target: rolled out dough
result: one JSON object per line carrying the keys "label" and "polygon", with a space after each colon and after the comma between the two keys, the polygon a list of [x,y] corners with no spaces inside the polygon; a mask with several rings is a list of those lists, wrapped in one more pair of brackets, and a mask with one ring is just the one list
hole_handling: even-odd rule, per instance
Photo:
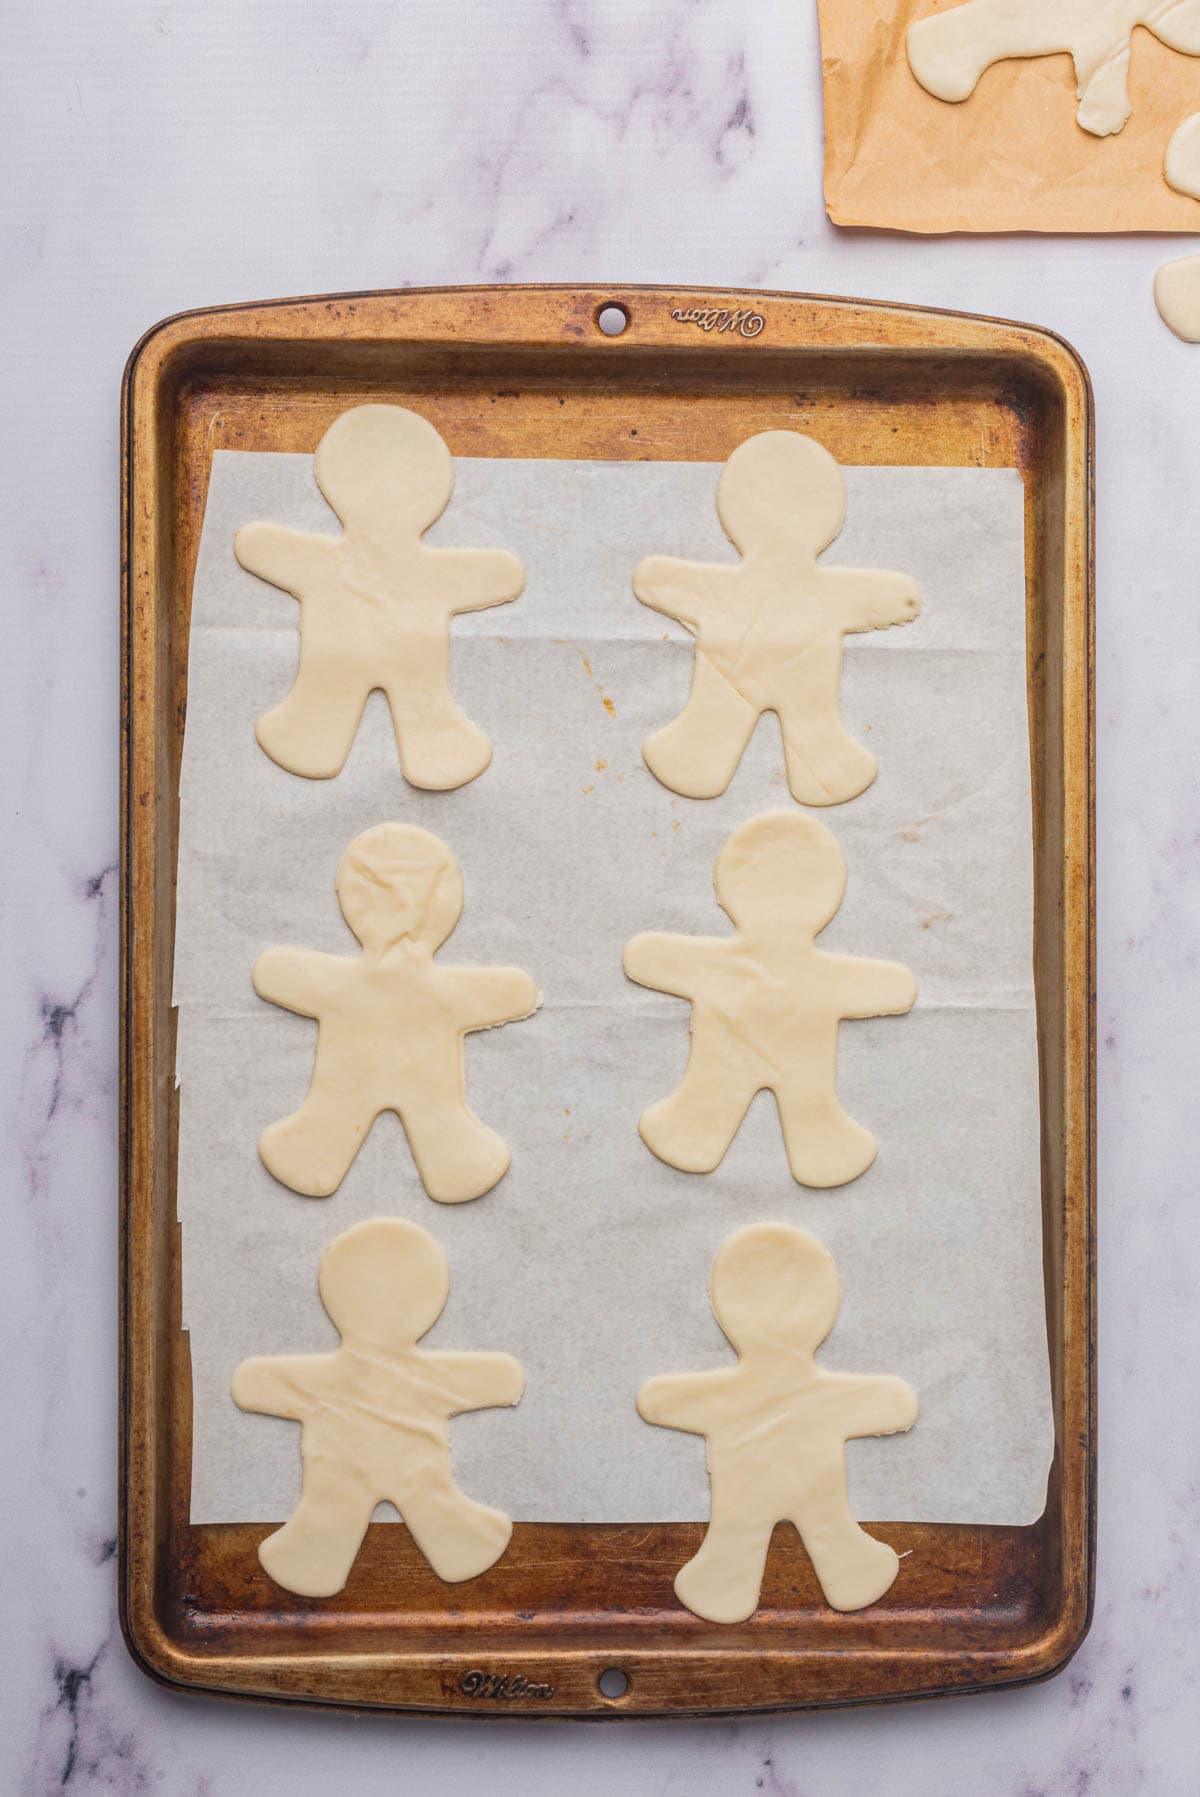
{"label": "rolled out dough", "polygon": [[[1159,270],[1155,282],[1155,298],[1160,314],[1171,330],[1184,341],[1200,343],[1200,255],[1170,261]],[[1199,112],[1183,122],[1170,140],[1165,157],[1164,170],[1168,183],[1180,192],[1200,200],[1200,116]]]}
{"label": "rolled out dough", "polygon": [[1171,186],[1183,194],[1200,200],[1200,112],[1183,122],[1172,136],[1165,155],[1164,170],[1166,179]]}
{"label": "rolled out dough", "polygon": [[817,558],[837,537],[845,523],[846,493],[842,470],[822,445],[796,431],[759,432],[734,450],[718,479],[717,510],[723,529],[742,556],[736,567],[651,556],[634,569],[633,588],[641,603],[681,621],[696,637],[691,693],[683,713],[644,743],[644,760],[662,784],[688,798],[713,798],[726,791],[762,712],[775,711],[780,724],[790,793],[799,803],[822,806],[854,799],[876,778],[875,757],[844,730],[839,712],[844,636],[911,622],[921,609],[916,586],[903,574],[818,566]]}
{"label": "rolled out dough", "polygon": [[450,621],[453,615],[510,602],[522,592],[525,572],[517,558],[499,549],[426,549],[420,537],[443,513],[453,490],[453,462],[445,442],[429,421],[399,406],[365,405],[344,412],[324,433],[313,460],[318,485],[345,528],[337,538],[261,522],[245,525],[235,535],[235,554],[243,567],[300,600],[300,659],[294,686],[281,704],[258,720],[259,746],[281,766],[301,776],[327,779],[342,771],[370,692],[381,688],[389,701],[403,775],[415,786],[438,790],[458,787],[479,775],[491,761],[491,744],[457,707],[450,689]]}
{"label": "rolled out dough", "polygon": [[685,1172],[710,1172],[721,1162],[757,1092],[768,1088],[776,1097],[791,1173],[798,1183],[823,1189],[856,1179],[876,1158],[876,1139],[842,1110],[836,1092],[837,1037],[841,1020],[906,1013],[916,1000],[916,982],[908,969],[896,963],[828,954],[817,949],[813,938],[833,919],[844,897],[847,865],[837,840],[817,818],[777,810],[752,819],[730,835],[717,858],[714,881],[717,900],[735,924],[734,936],[719,939],[645,933],[630,940],[623,957],[626,975],[644,986],[690,1000],[693,1009],[688,1067],[676,1092],[641,1115],[639,1133],[655,1156]]}
{"label": "rolled out dough", "polygon": [[833,1258],[818,1240],[803,1230],[768,1222],[748,1227],[728,1238],[716,1254],[709,1285],[715,1317],[739,1356],[736,1368],[653,1378],[638,1393],[638,1411],[647,1422],[705,1436],[710,1483],[710,1521],[701,1549],[676,1577],[675,1591],[686,1608],[712,1622],[731,1624],[746,1620],[758,1606],[768,1547],[776,1523],[790,1520],[798,1530],[829,1605],[845,1612],[875,1603],[893,1584],[900,1564],[894,1549],[861,1530],[849,1507],[845,1461],[847,1439],[908,1431],[916,1420],[919,1402],[909,1386],[897,1377],[828,1373],[815,1366],[814,1353],[835,1326],[841,1292]]}
{"label": "rolled out dough", "polygon": [[402,1120],[425,1190],[442,1203],[478,1198],[497,1183],[510,1165],[506,1142],[477,1119],[466,1105],[463,1035],[530,1016],[541,1000],[531,976],[516,968],[445,967],[433,958],[461,918],[463,881],[454,855],[435,835],[415,826],[391,823],[366,831],[349,845],[337,870],[337,895],[346,921],[362,945],[362,954],[352,958],[304,949],[275,947],[260,955],[253,969],[254,990],[267,1001],[318,1020],[319,1030],[311,1085],[302,1109],[265,1129],[259,1144],[260,1158],[277,1179],[302,1195],[325,1198],[338,1188],[380,1111],[395,1110]]}
{"label": "rolled out dough", "polygon": [[240,1409],[301,1422],[301,1495],[291,1520],[260,1543],[259,1562],[278,1584],[307,1597],[329,1596],[343,1589],[377,1503],[392,1501],[432,1569],[447,1583],[473,1578],[500,1559],[512,1534],[510,1518],[463,1495],[452,1479],[447,1420],[458,1413],[517,1404],[524,1389],[524,1370],[509,1354],[422,1351],[416,1344],[442,1314],[450,1288],[447,1260],[442,1248],[421,1227],[397,1218],[361,1222],[335,1239],[322,1258],[318,1279],[322,1302],[343,1339],[336,1352],[251,1359],[237,1366],[231,1392]]}
{"label": "rolled out dough", "polygon": [[1079,104],[1076,118],[1082,128],[1100,137],[1121,132],[1131,111],[1128,87],[1132,32],[1142,25],[1169,46],[1186,54],[1200,55],[1200,0],[968,0],[963,4],[919,20],[910,27],[907,42],[909,64],[918,82],[937,98],[958,103],[973,93],[983,73],[998,61],[1068,52],[1074,60]]}
{"label": "rolled out dough", "polygon": [[1200,256],[1193,255],[1167,263],[1159,269],[1155,281],[1155,300],[1162,319],[1176,335],[1187,342],[1200,342]]}

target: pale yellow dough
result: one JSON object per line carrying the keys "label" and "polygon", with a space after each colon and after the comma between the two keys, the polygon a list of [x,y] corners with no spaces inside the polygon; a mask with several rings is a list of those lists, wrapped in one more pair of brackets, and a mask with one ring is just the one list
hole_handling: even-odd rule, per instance
{"label": "pale yellow dough", "polygon": [[1078,124],[1099,137],[1121,132],[1131,111],[1128,83],[1133,29],[1142,25],[1175,50],[1200,56],[1200,0],[968,0],[963,4],[922,19],[911,25],[907,38],[908,58],[915,77],[932,95],[947,101],[962,101],[972,93],[984,72],[998,61],[1068,52],[1073,56],[1077,82]]}
{"label": "pale yellow dough", "polygon": [[813,940],[835,915],[845,894],[846,861],[832,832],[814,818],[791,812],[770,812],[744,824],[729,837],[717,859],[714,884],[718,901],[735,924],[735,934],[721,939],[645,933],[628,942],[623,960],[627,976],[645,986],[690,1000],[692,1008],[690,1052],[684,1079],[672,1096],[648,1109],[639,1120],[640,1135],[656,1157],[686,1172],[710,1172],[721,1162],[757,1092],[768,1088],[776,1096],[791,1173],[798,1183],[823,1189],[847,1183],[862,1174],[876,1158],[876,1139],[842,1110],[835,1090],[838,1025],[844,1019],[907,1013],[916,999],[913,975],[901,964],[823,953]]}
{"label": "pale yellow dough", "polygon": [[284,702],[259,720],[256,735],[264,751],[285,769],[307,778],[337,775],[347,759],[369,692],[381,688],[389,701],[403,775],[416,787],[440,790],[458,787],[480,775],[492,758],[489,740],[457,707],[450,689],[450,620],[453,615],[510,602],[523,591],[524,568],[504,550],[426,549],[420,538],[445,510],[453,488],[453,463],[447,446],[431,423],[400,406],[364,405],[345,412],[325,431],[313,458],[318,485],[345,528],[337,538],[261,522],[247,525],[235,535],[235,553],[243,567],[300,600],[300,656],[296,681]]}
{"label": "pale yellow dough", "polygon": [[1159,269],[1155,281],[1155,300],[1163,320],[1176,335],[1187,342],[1200,342],[1200,256],[1193,255],[1170,262]]}
{"label": "pale yellow dough", "polygon": [[871,784],[877,770],[873,755],[846,732],[838,715],[844,635],[910,622],[921,609],[915,585],[905,575],[818,566],[816,558],[838,535],[845,521],[846,495],[842,471],[823,446],[797,432],[769,431],[750,438],[732,453],[717,483],[717,510],[724,530],[743,558],[736,566],[696,563],[658,556],[642,561],[632,579],[640,602],[683,623],[696,637],[691,693],[684,713],[644,743],[645,762],[662,783],[686,798],[714,798],[727,788],[762,712],[775,711],[781,727],[790,791],[799,803],[824,806],[850,800]]}
{"label": "pale yellow dough", "polygon": [[420,1550],[439,1578],[453,1583],[477,1576],[501,1558],[513,1531],[510,1518],[463,1495],[451,1476],[448,1418],[463,1412],[518,1403],[524,1388],[523,1367],[508,1354],[422,1351],[415,1345],[442,1313],[449,1290],[448,1262],[440,1246],[417,1225],[393,1218],[360,1223],[336,1238],[322,1258],[318,1277],[321,1299],[343,1340],[334,1353],[250,1359],[238,1365],[231,1392],[239,1408],[301,1422],[302,1487],[291,1520],[261,1543],[258,1559],[271,1577],[286,1589],[310,1597],[327,1597],[343,1589],[377,1503],[394,1503]]}
{"label": "pale yellow dough", "polygon": [[1164,170],[1167,182],[1178,191],[1190,197],[1200,200],[1200,112],[1183,122],[1172,136],[1165,155]]}
{"label": "pale yellow dough", "polygon": [[702,1548],[675,1578],[675,1592],[687,1609],[713,1623],[741,1623],[757,1609],[771,1533],[778,1521],[791,1521],[798,1531],[828,1603],[840,1612],[861,1609],[880,1599],[896,1579],[899,1563],[893,1548],[863,1532],[850,1513],[844,1447],[848,1439],[907,1431],[917,1419],[918,1401],[910,1387],[898,1377],[828,1373],[815,1366],[814,1353],[835,1324],[841,1295],[834,1261],[822,1244],[803,1230],[767,1223],[745,1228],[727,1239],[716,1255],[709,1286],[715,1317],[739,1356],[736,1368],[653,1378],[641,1388],[636,1406],[647,1422],[705,1436],[710,1484],[710,1520]]}
{"label": "pale yellow dough", "polygon": [[378,826],[355,838],[341,860],[335,885],[343,914],[364,952],[352,958],[299,948],[271,947],[254,963],[253,984],[260,997],[320,1023],[311,1086],[302,1109],[265,1130],[258,1144],[261,1159],[278,1180],[305,1196],[326,1197],[340,1185],[379,1112],[390,1109],[399,1113],[427,1194],[443,1203],[474,1199],[493,1187],[509,1167],[509,1149],[466,1106],[463,1035],[526,1017],[538,1007],[541,997],[530,975],[511,967],[445,967],[433,958],[459,921],[463,905],[462,875],[450,850],[437,837],[417,827],[392,823]]}
{"label": "pale yellow dough", "polygon": [[[1155,281],[1155,300],[1163,320],[1176,335],[1187,342],[1200,342],[1200,256],[1193,255],[1172,261],[1159,269]],[[1168,184],[1183,194],[1200,200],[1200,113],[1184,121],[1170,140],[1165,157],[1164,170]]]}

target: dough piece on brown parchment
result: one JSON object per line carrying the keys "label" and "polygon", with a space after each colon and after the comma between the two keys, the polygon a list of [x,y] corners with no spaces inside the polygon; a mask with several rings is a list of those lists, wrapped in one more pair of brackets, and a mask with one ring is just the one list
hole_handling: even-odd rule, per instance
{"label": "dough piece on brown parchment", "polygon": [[732,453],[717,483],[717,509],[723,528],[743,558],[735,565],[703,564],[654,555],[638,565],[632,580],[639,601],[683,623],[697,637],[691,691],[684,713],[644,742],[645,763],[665,786],[687,798],[710,798],[725,792],[762,712],[778,714],[790,791],[797,802],[822,806],[850,800],[875,779],[876,760],[844,730],[838,711],[845,636],[911,621],[921,609],[915,585],[905,575],[818,566],[816,557],[837,537],[845,521],[845,481],[835,459],[817,442],[795,431],[768,431],[749,438]]}
{"label": "dough piece on brown parchment", "polygon": [[280,705],[260,718],[255,734],[264,751],[281,766],[303,777],[328,779],[342,771],[370,692],[381,688],[389,702],[403,775],[414,786],[437,790],[456,788],[477,777],[491,762],[491,742],[457,707],[450,688],[450,619],[456,614],[508,603],[524,589],[521,562],[504,550],[426,548],[421,536],[443,513],[454,488],[451,452],[432,423],[400,406],[364,405],[344,412],[325,432],[313,458],[318,485],[345,528],[339,537],[325,536],[262,522],[245,525],[235,536],[235,555],[244,568],[295,596],[300,602],[300,656],[294,686]]}
{"label": "dough piece on brown parchment", "polygon": [[1164,173],[1167,181],[1176,191],[1200,201],[1200,112],[1185,120],[1174,133],[1169,141],[1164,161]]}
{"label": "dough piece on brown parchment", "polygon": [[465,1496],[451,1477],[448,1420],[458,1413],[518,1403],[524,1388],[524,1370],[508,1353],[422,1351],[416,1344],[442,1313],[450,1287],[446,1255],[432,1237],[414,1223],[397,1219],[377,1219],[359,1223],[335,1239],[322,1258],[318,1279],[322,1302],[343,1339],[336,1352],[248,1359],[237,1366],[231,1392],[240,1409],[299,1421],[301,1428],[301,1497],[290,1520],[260,1544],[259,1561],[277,1584],[307,1597],[331,1596],[344,1587],[375,1507],[382,1501],[393,1502],[423,1555],[440,1578],[452,1583],[478,1576],[501,1557],[512,1534],[510,1518]]}
{"label": "dough piece on brown parchment", "polygon": [[746,1620],[758,1606],[767,1553],[775,1524],[790,1520],[798,1530],[828,1604],[841,1611],[859,1610],[880,1599],[896,1579],[899,1561],[892,1547],[865,1533],[853,1519],[848,1500],[845,1453],[847,1439],[908,1431],[918,1416],[917,1396],[899,1377],[828,1373],[815,1365],[815,1351],[834,1328],[841,1294],[834,1261],[822,1244],[803,1230],[765,1222],[739,1231],[724,1242],[714,1261],[709,1288],[715,1317],[739,1356],[736,1368],[652,1378],[640,1390],[636,1407],[647,1422],[705,1436],[710,1484],[710,1521],[700,1550],[675,1578],[675,1592],[689,1610],[711,1622],[731,1624]]}
{"label": "dough piece on brown parchment", "polygon": [[644,1112],[638,1126],[643,1140],[657,1157],[685,1172],[710,1172],[722,1161],[755,1095],[766,1088],[776,1096],[791,1174],[801,1184],[822,1189],[844,1184],[863,1174],[877,1156],[876,1138],[843,1111],[835,1091],[838,1026],[843,1019],[904,1014],[915,1003],[916,983],[908,969],[898,963],[828,954],[816,948],[814,938],[834,918],[845,893],[846,865],[839,843],[821,822],[802,814],[780,811],[761,814],[731,834],[717,857],[714,882],[717,900],[735,924],[735,934],[720,939],[644,933],[627,943],[624,970],[638,984],[690,1000],[692,1011],[689,1059],[682,1082],[672,1095]]}
{"label": "dough piece on brown parchment", "polygon": [[531,976],[513,967],[446,967],[433,958],[459,921],[463,905],[462,874],[449,848],[434,835],[415,826],[392,823],[370,829],[351,842],[339,865],[336,888],[344,918],[362,945],[362,954],[350,957],[291,947],[268,948],[253,965],[253,984],[261,998],[319,1022],[312,1082],[302,1109],[265,1129],[259,1143],[260,1158],[277,1179],[302,1195],[325,1198],[338,1188],[380,1111],[395,1110],[402,1120],[425,1190],[440,1202],[460,1202],[480,1196],[496,1184],[510,1165],[507,1144],[469,1111],[465,1093],[463,1035],[530,1016],[541,1000]]}
{"label": "dough piece on brown parchment", "polygon": [[919,20],[910,27],[907,39],[908,60],[916,78],[927,91],[945,101],[960,102],[971,96],[985,70],[1002,60],[1070,53],[1076,69],[1079,126],[1099,137],[1119,133],[1130,116],[1129,77],[1132,32],[1141,25],[1175,50],[1200,56],[1200,0],[967,0],[963,3]]}

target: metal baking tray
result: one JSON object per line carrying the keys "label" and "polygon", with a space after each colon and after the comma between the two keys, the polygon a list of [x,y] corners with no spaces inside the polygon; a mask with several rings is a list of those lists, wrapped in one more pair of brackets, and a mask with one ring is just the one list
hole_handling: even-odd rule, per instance
{"label": "metal baking tray", "polygon": [[[1092,564],[1092,403],[1086,371],[1066,343],[1045,331],[965,315],[797,295],[644,288],[505,287],[336,296],[191,312],[155,326],[130,356],[123,393],[123,683],[121,1609],[127,1643],[146,1671],[178,1688],[266,1699],[425,1712],[576,1716],[690,1714],[856,1703],[1021,1684],[1058,1671],[1084,1636],[1090,1615],[1094,1548],[1094,1140]],[[331,1601],[288,1597],[262,1575],[255,1552],[265,1526],[189,1524],[191,1397],[188,1338],[181,1330],[175,1179],[178,1113],[171,990],[180,759],[185,709],[190,593],[213,450],[311,451],[336,413],[367,398],[405,404],[430,417],[458,456],[722,460],[750,433],[784,425],[816,435],[842,463],[1018,466],[1026,489],[1028,666],[1035,833],[1035,966],[1041,1082],[1044,1257],[1056,1438],[1046,1513],[1034,1527],[889,1525],[886,1537],[914,1560],[894,1593],[863,1613],[837,1614],[825,1605],[795,1533],[778,1532],[758,1613],[744,1625],[717,1629],[680,1608],[671,1579],[699,1543],[699,1525],[519,1525],[500,1564],[467,1586],[441,1584],[398,1525],[373,1524],[347,1588]],[[607,304],[624,308],[626,328],[611,337],[597,323]]]}

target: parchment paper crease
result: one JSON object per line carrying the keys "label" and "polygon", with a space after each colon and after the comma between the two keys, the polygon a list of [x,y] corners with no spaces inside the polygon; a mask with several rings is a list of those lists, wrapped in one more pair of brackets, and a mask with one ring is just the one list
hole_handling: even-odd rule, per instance
{"label": "parchment paper crease", "polygon": [[[674,798],[641,765],[640,741],[684,702],[692,639],[632,599],[630,570],[649,551],[732,560],[713,510],[716,466],[466,460],[433,542],[506,546],[526,562],[528,590],[516,604],[455,621],[453,675],[457,698],[494,741],[494,764],[481,779],[453,794],[418,793],[403,783],[383,702],[375,695],[345,773],[329,783],[293,778],[257,749],[253,721],[288,689],[296,657],[297,604],[237,567],[233,530],[253,518],[334,529],[305,456],[216,453],[195,585],[182,791],[177,950],[184,1302],[195,1389],[192,1520],[279,1521],[298,1491],[298,1430],[235,1408],[228,1379],[241,1357],[332,1346],[314,1282],[323,1245],[360,1217],[401,1213],[434,1232],[451,1257],[451,1298],[429,1344],[512,1351],[528,1369],[519,1409],[464,1417],[451,1426],[455,1473],[466,1490],[522,1520],[660,1521],[707,1515],[704,1443],[642,1424],[633,1397],[649,1374],[719,1364],[726,1354],[705,1293],[711,1255],[735,1227],[764,1217],[802,1224],[837,1256],[846,1297],[826,1365],[901,1374],[920,1392],[922,1419],[909,1437],[850,1444],[851,1499],[864,1518],[1028,1523],[1042,1512],[1052,1439],[1042,1279],[1036,1051],[1031,970],[1030,790],[1025,699],[1023,486],[1015,470],[849,469],[850,521],[830,560],[908,571],[924,592],[918,623],[847,643],[843,715],[880,757],[878,782],[855,803],[822,813],[847,850],[850,890],[825,946],[908,962],[922,991],[910,1018],[843,1025],[839,1077],[844,1104],[878,1135],[880,1159],[852,1188],[818,1195],[791,1182],[772,1101],[761,1095],[720,1171],[695,1179],[655,1161],[635,1134],[638,1111],[674,1086],[686,1055],[688,1007],[631,985],[621,974],[622,943],[639,929],[724,931],[710,883],[715,851],[738,821],[788,800],[775,720],[764,719],[728,794],[708,804]],[[316,1026],[256,1000],[248,973],[258,951],[278,941],[352,953],[332,887],[338,855],[357,832],[389,817],[422,823],[451,844],[466,875],[466,913],[441,956],[448,962],[510,962],[531,970],[546,998],[535,1020],[469,1038],[469,1100],[510,1142],[513,1168],[493,1193],[467,1206],[441,1207],[424,1196],[398,1122],[384,1116],[335,1197],[306,1201],[272,1181],[255,1154],[259,1130],[303,1099]]]}

